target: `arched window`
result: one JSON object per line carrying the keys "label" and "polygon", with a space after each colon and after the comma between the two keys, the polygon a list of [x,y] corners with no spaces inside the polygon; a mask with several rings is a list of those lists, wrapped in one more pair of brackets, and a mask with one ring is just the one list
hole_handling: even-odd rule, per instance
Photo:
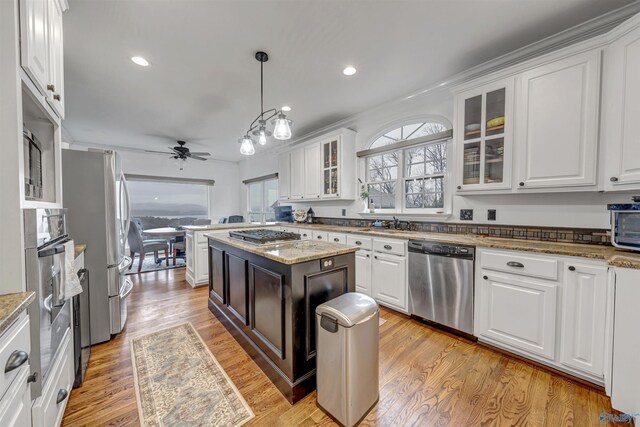
{"label": "arched window", "polygon": [[446,125],[440,122],[432,120],[426,121],[418,121],[403,125],[385,132],[381,135],[374,139],[368,148],[375,148],[398,142],[422,137],[438,133],[443,132],[449,129]]}
{"label": "arched window", "polygon": [[[365,191],[368,195],[369,205],[384,212],[412,213],[442,213],[449,208],[446,183],[448,141],[445,139],[429,140],[427,136],[444,132],[450,129],[445,120],[428,120],[408,120],[378,134],[369,145],[370,153],[366,155]],[[422,137],[412,145],[405,142]]]}

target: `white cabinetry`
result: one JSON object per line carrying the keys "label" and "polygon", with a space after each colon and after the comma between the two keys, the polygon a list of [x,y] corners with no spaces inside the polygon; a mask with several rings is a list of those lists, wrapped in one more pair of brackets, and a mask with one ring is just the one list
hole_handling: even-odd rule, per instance
{"label": "white cabinetry", "polygon": [[613,319],[612,284],[608,279],[608,268],[604,262],[578,258],[479,248],[477,252],[474,333],[480,340],[564,371],[603,386],[610,372],[605,363],[611,349],[611,323]]}
{"label": "white cabinetry", "polygon": [[562,339],[560,359],[561,363],[576,369],[598,376],[604,375],[604,361],[605,329],[607,322],[607,268],[603,266],[594,266],[577,262],[571,264],[566,268],[563,297],[562,322]]}
{"label": "white cabinetry", "polygon": [[603,99],[602,118],[604,148],[600,151],[606,160],[605,173],[605,190],[632,190],[640,188],[640,143],[638,139],[640,133],[640,16],[638,14],[610,33],[612,41],[604,53]]}
{"label": "white cabinetry", "polygon": [[407,261],[406,257],[374,252],[372,264],[372,285],[373,297],[380,302],[391,307],[403,312],[407,312],[407,277],[406,273],[407,267]]}
{"label": "white cabinetry", "polygon": [[368,250],[360,250],[355,253],[356,284],[356,291],[370,296],[372,295],[371,284],[372,258],[372,252]]}
{"label": "white cabinetry", "polygon": [[477,317],[476,334],[491,338],[497,341],[552,360],[554,355],[556,320],[557,284],[538,281],[528,278],[524,279],[510,274],[486,273],[479,284],[477,307],[479,313]]}
{"label": "white cabinetry", "polygon": [[328,233],[323,231],[319,231],[313,230],[312,233],[312,239],[315,240],[327,241],[328,239]]}
{"label": "white cabinetry", "polygon": [[[205,234],[211,232],[216,232],[213,230],[199,230],[201,231],[188,230],[185,237],[186,257],[186,281],[193,287],[208,284],[209,275],[208,240]],[[225,230],[226,233],[231,230]]]}
{"label": "white cabinetry", "polygon": [[29,77],[33,82],[40,93],[44,95],[55,111],[60,117],[64,117],[64,85],[62,15],[65,5],[59,0],[20,0],[21,40],[21,60],[22,66]]}
{"label": "white cabinetry", "polygon": [[305,151],[303,147],[290,152],[290,162],[291,166],[290,181],[290,199],[293,200],[304,199],[305,185]]}
{"label": "white cabinetry", "polygon": [[280,154],[278,161],[278,166],[279,170],[278,174],[278,178],[279,200],[290,200],[291,190],[291,164],[290,153],[286,153]]}
{"label": "white cabinetry", "polygon": [[515,136],[519,161],[518,174],[518,188],[528,188],[583,186],[596,186],[599,96],[600,90],[600,50],[593,50],[536,67],[517,76]]}
{"label": "white cabinetry", "polygon": [[320,145],[315,144],[305,148],[304,155],[304,183],[305,188],[304,197],[306,199],[319,199],[321,194],[320,179]]}
{"label": "white cabinetry", "polygon": [[17,377],[6,392],[5,396],[0,401],[0,425],[4,427],[31,427],[31,401],[30,388],[27,380],[30,370],[28,364],[17,371]]}

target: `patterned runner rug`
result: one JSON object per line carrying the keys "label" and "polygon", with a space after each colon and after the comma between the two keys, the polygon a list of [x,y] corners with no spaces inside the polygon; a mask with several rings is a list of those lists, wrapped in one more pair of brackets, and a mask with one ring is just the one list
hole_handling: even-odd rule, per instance
{"label": "patterned runner rug", "polygon": [[233,427],[240,426],[254,417],[253,412],[190,323],[186,323],[133,339],[131,343],[131,348],[134,377],[140,423],[144,427],[159,426],[226,426]]}

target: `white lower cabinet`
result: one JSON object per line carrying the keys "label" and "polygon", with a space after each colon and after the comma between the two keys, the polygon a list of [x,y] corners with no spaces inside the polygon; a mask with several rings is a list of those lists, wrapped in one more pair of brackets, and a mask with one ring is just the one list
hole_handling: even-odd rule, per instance
{"label": "white lower cabinet", "polygon": [[479,287],[479,296],[477,307],[479,313],[476,330],[477,335],[488,337],[501,343],[550,359],[554,359],[556,319],[557,284],[543,282],[508,274],[495,274],[484,271]]}
{"label": "white lower cabinet", "polygon": [[328,239],[328,233],[326,232],[321,231],[317,231],[313,230],[311,235],[313,240],[327,241]]}
{"label": "white lower cabinet", "polygon": [[185,239],[186,255],[186,268],[187,266],[186,277],[187,281],[192,287],[208,284],[208,269],[209,265],[208,258],[208,240],[205,234],[211,231],[187,231]]}
{"label": "white lower cabinet", "polygon": [[605,333],[607,321],[607,268],[581,264],[582,263],[572,263],[567,267],[564,285],[564,300],[562,312],[562,340],[560,356],[560,363],[596,376],[604,375],[604,357]]}
{"label": "white lower cabinet", "polygon": [[74,375],[73,347],[71,337],[71,330],[65,336],[60,347],[60,353],[50,368],[49,376],[45,385],[42,391],[42,395],[33,402],[32,409],[32,416],[33,420],[32,427],[43,427],[60,426],[73,384]]}
{"label": "white lower cabinet", "polygon": [[0,402],[0,425],[4,427],[26,427],[31,426],[31,396],[30,387],[27,381],[30,369],[28,364],[19,369],[17,377],[7,391],[5,396]]}
{"label": "white lower cabinet", "polygon": [[[480,340],[603,386],[611,368],[604,363],[609,357],[612,339],[610,326],[613,319],[613,280],[609,280],[608,267],[603,261],[513,251],[478,248],[476,261],[475,322],[474,332]],[[516,271],[507,270],[517,262]]]}
{"label": "white lower cabinet", "polygon": [[372,296],[380,302],[393,308],[403,312],[407,312],[407,260],[406,256],[401,256],[374,252],[372,261],[371,278]]}
{"label": "white lower cabinet", "polygon": [[355,253],[356,284],[356,292],[363,293],[370,296],[372,295],[371,288],[371,279],[372,257],[372,252],[368,250],[360,250]]}
{"label": "white lower cabinet", "polygon": [[13,354],[20,352],[30,354],[30,348],[29,319],[24,311],[15,322],[3,334],[0,338],[0,364],[5,372],[0,377],[0,426],[11,426],[20,427],[31,426],[31,390],[27,378],[30,372],[30,366],[27,359],[12,369],[6,370],[9,361]]}

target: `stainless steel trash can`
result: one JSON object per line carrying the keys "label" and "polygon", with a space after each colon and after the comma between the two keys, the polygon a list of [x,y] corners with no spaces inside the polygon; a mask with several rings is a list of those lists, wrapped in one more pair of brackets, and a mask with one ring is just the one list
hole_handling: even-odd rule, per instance
{"label": "stainless steel trash can", "polygon": [[373,298],[359,293],[347,293],[320,305],[316,309],[317,352],[316,356],[317,362],[316,376],[317,380],[317,405],[344,426],[351,427],[360,422],[379,399],[379,357],[378,353],[379,337],[379,307]]}

